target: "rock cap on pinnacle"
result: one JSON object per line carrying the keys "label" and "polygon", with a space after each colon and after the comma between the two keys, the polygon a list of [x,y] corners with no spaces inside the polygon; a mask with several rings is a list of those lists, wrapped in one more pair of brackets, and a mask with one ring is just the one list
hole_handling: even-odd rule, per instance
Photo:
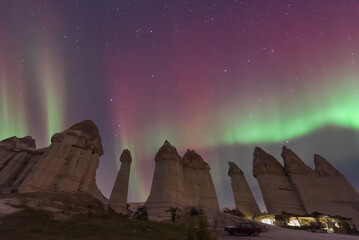
{"label": "rock cap on pinnacle", "polygon": [[180,158],[180,157],[178,153],[176,148],[169,143],[170,142],[166,140],[162,146],[160,148],[156,154],[155,159],[155,161],[168,159],[172,159],[179,160]]}
{"label": "rock cap on pinnacle", "polygon": [[193,168],[210,170],[210,168],[207,162],[205,162],[201,156],[193,150],[190,150],[188,149],[182,158],[182,164],[187,167],[191,167]]}
{"label": "rock cap on pinnacle", "polygon": [[284,170],[282,166],[273,156],[269,154],[259,147],[256,146],[254,151],[253,154],[253,176],[255,177],[261,174],[267,174],[265,173],[283,175],[285,174]]}
{"label": "rock cap on pinnacle", "polygon": [[229,168],[228,173],[228,175],[232,177],[235,174],[243,174],[243,172],[234,162],[228,161]]}
{"label": "rock cap on pinnacle", "polygon": [[103,155],[103,150],[101,137],[99,133],[99,131],[95,123],[91,120],[85,120],[83,121],[75,124],[68,129],[60,133],[57,133],[52,136],[51,141],[52,143],[59,142],[69,141],[66,136],[71,136],[77,139],[75,145],[81,145],[81,147],[92,149],[92,150],[100,155],[100,156]]}
{"label": "rock cap on pinnacle", "polygon": [[284,146],[283,145],[281,155],[284,161],[284,167],[287,173],[305,174],[315,172],[303,162],[292,150],[287,148]]}
{"label": "rock cap on pinnacle", "polygon": [[2,147],[12,149],[19,149],[32,148],[36,148],[36,144],[34,139],[30,136],[22,137],[24,138],[19,138],[15,136],[8,138],[1,141],[0,142],[0,147]]}
{"label": "rock cap on pinnacle", "polygon": [[315,171],[320,175],[343,175],[333,166],[324,158],[318,154],[316,154],[314,155]]}
{"label": "rock cap on pinnacle", "polygon": [[120,162],[122,163],[126,162],[130,163],[132,162],[132,158],[131,153],[128,149],[124,149],[120,157]]}

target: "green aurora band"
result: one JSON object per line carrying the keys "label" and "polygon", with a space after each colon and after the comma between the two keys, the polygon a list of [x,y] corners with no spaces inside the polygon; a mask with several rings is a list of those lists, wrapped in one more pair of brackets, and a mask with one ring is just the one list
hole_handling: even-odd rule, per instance
{"label": "green aurora band", "polygon": [[64,130],[64,123],[66,118],[65,107],[65,103],[66,95],[64,86],[63,73],[61,61],[55,57],[53,57],[57,54],[49,52],[50,47],[46,47],[42,49],[42,54],[37,56],[38,59],[36,67],[38,76],[38,83],[42,91],[41,95],[43,100],[44,112],[44,117],[46,125],[46,137],[48,144],[51,138],[55,133],[60,132]]}
{"label": "green aurora band", "polygon": [[[6,74],[2,73],[5,71],[0,71],[0,126],[1,124],[0,133],[0,140],[10,137],[15,136],[23,136],[29,133],[28,131],[25,113],[22,96],[20,96],[11,91],[8,86],[10,79],[7,79]],[[17,89],[21,89],[21,86],[16,86]]]}

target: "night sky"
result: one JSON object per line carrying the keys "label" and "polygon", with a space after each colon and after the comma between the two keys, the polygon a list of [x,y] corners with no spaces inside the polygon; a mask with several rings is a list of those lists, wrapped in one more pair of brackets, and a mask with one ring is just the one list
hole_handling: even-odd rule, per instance
{"label": "night sky", "polygon": [[221,1],[207,0],[189,1],[175,0],[89,1],[0,0],[0,138],[30,135],[36,139],[38,148],[47,146],[53,134],[64,130],[80,120],[91,119],[97,124],[101,134],[105,152],[97,172],[97,183],[105,196],[109,196],[117,174],[119,154],[128,147],[134,159],[131,172],[129,201],[145,201],[149,193],[154,169],[154,155],[167,138],[183,155],[187,147],[196,150],[209,163],[221,206],[233,206],[234,201],[230,185],[227,161],[233,161],[242,168],[262,209],[263,205],[258,185],[252,174],[252,154],[255,146],[259,146],[282,162],[280,155],[281,147],[285,145],[297,153],[309,166],[313,167],[313,155],[318,152],[340,170],[358,190],[359,187],[359,1],[321,0],[292,1],[276,0]]}

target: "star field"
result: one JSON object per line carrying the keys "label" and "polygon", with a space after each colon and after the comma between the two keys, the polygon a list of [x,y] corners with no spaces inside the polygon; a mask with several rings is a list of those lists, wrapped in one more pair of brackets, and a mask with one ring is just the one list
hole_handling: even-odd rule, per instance
{"label": "star field", "polygon": [[359,167],[359,28],[359,1],[316,0],[244,1],[84,1],[5,0],[0,3],[0,126],[0,137],[32,135],[40,148],[48,145],[51,136],[84,119],[92,119],[99,126],[105,151],[97,173],[97,182],[105,195],[109,195],[117,172],[118,156],[124,148],[129,148],[133,155],[129,201],[143,201],[148,197],[154,166],[153,156],[167,138],[183,154],[187,148],[195,149],[209,162],[221,206],[234,205],[227,172],[227,161],[234,161],[243,169],[258,201],[262,202],[258,186],[251,173],[252,153],[255,145],[261,146],[280,160],[281,145],[288,145],[311,167],[314,152],[323,155],[341,171],[358,190],[359,182],[355,169]]}

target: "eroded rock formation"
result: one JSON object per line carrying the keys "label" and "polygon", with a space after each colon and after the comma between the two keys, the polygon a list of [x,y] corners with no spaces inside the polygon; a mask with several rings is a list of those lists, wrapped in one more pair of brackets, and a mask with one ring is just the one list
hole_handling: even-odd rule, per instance
{"label": "eroded rock formation", "polygon": [[51,189],[69,192],[86,192],[98,198],[101,198],[101,194],[97,187],[95,180],[96,171],[99,163],[99,158],[103,153],[100,135],[97,126],[90,120],[86,120],[74,125],[64,132],[55,134],[51,139],[51,144],[26,178],[20,187],[20,192],[30,192],[45,189]]}
{"label": "eroded rock formation", "polygon": [[228,174],[231,178],[231,185],[234,197],[236,209],[242,213],[248,218],[252,218],[254,216],[260,215],[261,213],[253,195],[242,171],[234,162],[228,162],[229,168]]}
{"label": "eroded rock formation", "polygon": [[203,161],[202,157],[193,151],[188,150],[182,160],[175,148],[167,141],[166,141],[156,154],[155,159],[155,170],[150,194],[146,203],[146,207],[149,218],[153,220],[169,220],[170,214],[167,210],[171,207],[178,207],[182,209],[193,207],[201,208],[206,211],[219,211],[219,206],[212,179],[210,173],[208,164]]}
{"label": "eroded rock formation", "polygon": [[[267,209],[269,213],[278,213],[284,211],[291,213],[304,214],[308,215],[316,212],[333,216],[339,215],[339,216],[352,218],[353,223],[359,226],[359,194],[340,172],[336,169],[325,159],[319,155],[314,155],[315,171],[306,165],[293,151],[283,146],[281,155],[284,162],[284,168],[271,156],[260,149],[256,148],[254,155],[253,168],[253,173],[259,183]],[[290,207],[287,206],[290,202]]]}
{"label": "eroded rock formation", "polygon": [[181,159],[175,147],[174,147],[166,140],[162,147],[160,148],[155,157],[155,167],[153,179],[150,194],[146,202],[146,207],[148,216],[152,220],[165,220],[169,219],[170,213],[166,211],[171,207],[177,206],[182,207],[183,198],[182,194],[183,190],[183,172],[182,170]]}
{"label": "eroded rock formation", "polygon": [[43,150],[36,150],[35,140],[32,137],[28,136],[23,138],[12,137],[4,140],[0,142],[0,191],[3,193],[17,192],[20,185],[31,171],[33,167],[38,161],[43,153]]}
{"label": "eroded rock formation", "polygon": [[314,156],[315,170],[317,173],[324,186],[328,189],[326,198],[330,203],[325,210],[327,214],[335,216],[338,215],[352,218],[353,223],[357,226],[359,226],[359,194],[354,188],[341,173],[330,164],[326,159],[316,153]]}
{"label": "eroded rock formation", "polygon": [[50,190],[70,192],[77,192],[88,193],[99,199],[103,199],[102,195],[98,189],[95,180],[96,170],[99,163],[99,158],[103,153],[100,134],[96,126],[91,120],[86,120],[73,126],[64,132],[55,134],[52,138],[50,147],[42,149],[35,149],[35,142],[31,137],[27,137],[20,139],[15,137],[4,140],[0,144],[0,191],[4,193],[9,192],[22,192],[20,193]]}
{"label": "eroded rock formation", "polygon": [[109,201],[110,206],[118,213],[125,214],[129,213],[127,209],[126,209],[128,193],[129,178],[130,174],[130,170],[132,159],[130,151],[126,148],[122,153],[120,158],[121,166],[116,179],[111,195]]}
{"label": "eroded rock formation", "polygon": [[299,214],[306,214],[300,198],[296,190],[281,164],[271,155],[267,153],[259,147],[256,147],[253,154],[253,175],[257,180],[259,184],[268,213],[278,213],[284,211],[288,213]]}
{"label": "eroded rock formation", "polygon": [[289,176],[299,195],[302,203],[307,214],[310,214],[314,212],[319,212],[324,213],[327,207],[324,203],[328,203],[328,194],[331,195],[327,187],[323,185],[323,182],[319,179],[319,175],[313,170],[309,167],[291,150],[283,146],[281,155],[283,159],[284,163],[284,167],[286,172]]}
{"label": "eroded rock formation", "polygon": [[185,154],[182,159],[183,171],[184,184],[183,201],[184,199],[183,205],[186,207],[191,206],[199,208],[206,210],[210,210],[219,211],[219,205],[213,181],[209,171],[210,171],[209,165],[204,161],[202,157],[193,150],[188,150]]}

